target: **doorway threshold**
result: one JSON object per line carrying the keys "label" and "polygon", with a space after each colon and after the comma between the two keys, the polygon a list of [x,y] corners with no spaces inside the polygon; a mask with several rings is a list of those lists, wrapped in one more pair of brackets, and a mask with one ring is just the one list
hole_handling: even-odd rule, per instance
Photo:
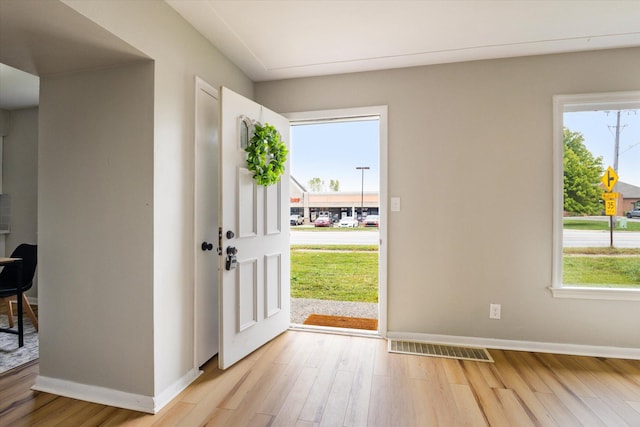
{"label": "doorway threshold", "polygon": [[289,328],[289,330],[297,331],[310,332],[322,333],[338,335],[342,335],[363,337],[383,339],[382,335],[377,331],[365,330],[361,329],[345,328],[322,326],[311,325],[292,323]]}

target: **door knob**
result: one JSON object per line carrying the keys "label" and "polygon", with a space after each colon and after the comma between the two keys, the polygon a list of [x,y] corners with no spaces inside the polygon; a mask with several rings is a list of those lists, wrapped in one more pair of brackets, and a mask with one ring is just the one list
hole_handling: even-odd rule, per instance
{"label": "door knob", "polygon": [[235,269],[237,265],[237,259],[236,255],[238,251],[237,252],[237,248],[230,246],[228,246],[226,250],[227,255],[225,263],[225,269],[228,271],[232,269]]}
{"label": "door knob", "polygon": [[211,251],[213,248],[213,244],[205,241],[201,244],[201,249],[204,251]]}

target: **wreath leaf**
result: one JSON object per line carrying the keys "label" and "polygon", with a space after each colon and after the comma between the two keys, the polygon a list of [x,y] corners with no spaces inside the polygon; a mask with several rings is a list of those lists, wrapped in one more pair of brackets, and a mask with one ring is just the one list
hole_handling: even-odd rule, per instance
{"label": "wreath leaf", "polygon": [[285,170],[284,165],[287,158],[288,151],[277,130],[272,126],[267,123],[263,126],[258,123],[255,123],[252,137],[249,142],[245,150],[248,154],[247,159],[247,168],[253,172],[253,177],[259,185],[268,186],[279,182],[281,177]]}

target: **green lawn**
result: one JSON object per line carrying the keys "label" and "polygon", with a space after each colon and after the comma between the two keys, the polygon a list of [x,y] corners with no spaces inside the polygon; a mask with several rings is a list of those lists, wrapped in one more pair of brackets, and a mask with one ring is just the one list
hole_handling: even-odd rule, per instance
{"label": "green lawn", "polygon": [[346,252],[344,246],[319,246],[319,250],[309,250],[294,246],[291,251],[291,297],[296,298],[309,298],[342,301],[371,302],[376,303],[378,299],[378,252],[369,246],[359,247],[350,247]]}
{"label": "green lawn", "polygon": [[[610,226],[609,221],[588,220],[584,219],[564,219],[564,229],[587,230],[592,230],[601,231],[610,230]],[[633,222],[627,221],[627,228],[623,229],[619,228],[619,220],[614,230],[619,231],[640,231],[640,222]]]}
{"label": "green lawn", "polygon": [[625,287],[636,288],[640,287],[640,256],[588,256],[572,255],[574,256],[563,256],[563,283],[568,286],[574,285],[579,286],[616,287]]}

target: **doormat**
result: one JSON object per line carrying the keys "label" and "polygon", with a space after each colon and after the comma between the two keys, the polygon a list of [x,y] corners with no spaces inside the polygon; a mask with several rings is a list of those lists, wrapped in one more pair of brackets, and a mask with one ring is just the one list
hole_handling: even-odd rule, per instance
{"label": "doormat", "polygon": [[378,320],[370,318],[363,318],[327,315],[315,314],[310,314],[302,324],[309,325],[343,328],[371,330],[377,330],[378,326]]}

